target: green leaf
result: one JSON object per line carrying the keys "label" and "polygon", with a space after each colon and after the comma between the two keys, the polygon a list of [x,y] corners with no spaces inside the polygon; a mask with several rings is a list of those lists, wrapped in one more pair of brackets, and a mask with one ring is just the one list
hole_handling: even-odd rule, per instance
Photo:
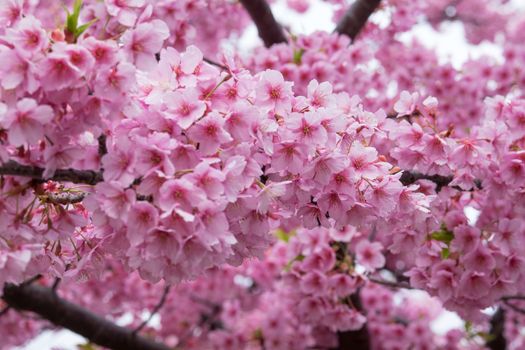
{"label": "green leaf", "polygon": [[292,266],[294,262],[299,261],[303,261],[305,258],[305,256],[301,254],[300,254],[295,257],[295,258],[290,261],[284,266],[284,270],[285,272],[289,272],[290,271]]}
{"label": "green leaf", "polygon": [[96,348],[92,343],[88,342],[89,343],[82,344],[78,344],[77,346],[78,350],[96,350]]}
{"label": "green leaf", "polygon": [[466,333],[470,333],[472,332],[473,324],[471,321],[466,321],[464,326],[465,328]]}
{"label": "green leaf", "polygon": [[481,337],[485,342],[489,342],[495,339],[496,337],[495,335],[490,333],[484,332],[478,332],[477,335]]}
{"label": "green leaf", "polygon": [[432,232],[430,236],[431,239],[446,243],[448,245],[453,240],[454,236],[453,232],[444,227],[442,227],[442,229],[438,231]]}
{"label": "green leaf", "polygon": [[77,28],[74,34],[76,39],[82,35],[91,25],[98,21],[98,18],[96,18],[82,25]]}
{"label": "green leaf", "polygon": [[278,228],[274,233],[277,239],[278,239],[286,243],[288,243],[291,237],[295,236],[296,232],[297,231],[293,230],[289,232],[283,231],[285,230]]}
{"label": "green leaf", "polygon": [[80,13],[80,12],[82,5],[82,0],[75,0],[74,4],[73,5],[73,11],[71,14],[66,8],[67,15],[66,24],[66,28],[68,32],[73,34],[76,33],[78,24],[78,20]]}
{"label": "green leaf", "polygon": [[300,49],[298,50],[294,50],[293,55],[293,63],[297,65],[300,65],[302,62],[302,56],[304,53],[304,49]]}
{"label": "green leaf", "polygon": [[450,255],[450,250],[447,246],[446,248],[443,248],[441,252],[441,258],[444,259],[448,258]]}

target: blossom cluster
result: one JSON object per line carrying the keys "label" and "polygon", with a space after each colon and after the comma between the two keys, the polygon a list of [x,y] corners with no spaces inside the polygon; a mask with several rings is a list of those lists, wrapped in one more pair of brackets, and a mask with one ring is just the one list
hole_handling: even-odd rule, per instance
{"label": "blossom cluster", "polygon": [[[521,348],[523,316],[501,301],[525,293],[525,260],[522,247],[525,240],[525,106],[521,21],[506,22],[494,5],[464,0],[453,6],[444,1],[386,1],[379,10],[391,17],[385,29],[373,22],[361,34],[364,39],[354,42],[343,36],[319,32],[289,37],[290,42],[256,50],[245,57],[220,51],[220,41],[241,33],[248,21],[239,2],[190,0],[178,1],[75,1],[67,4],[68,12],[39,1],[8,0],[0,4],[0,178],[0,283],[20,283],[38,274],[46,285],[55,278],[63,279],[62,295],[113,319],[132,314],[131,327],[141,323],[144,311],[152,309],[165,286],[174,285],[160,314],[160,325],[147,326],[148,333],[169,345],[190,348],[304,349],[336,347],[342,335],[362,331],[371,333],[373,349],[429,349],[433,343],[444,349],[478,349],[488,326],[483,309],[496,305],[507,311],[505,332],[511,347]],[[465,22],[469,41],[489,40],[497,29],[505,32],[502,63],[484,58],[470,59],[460,68],[441,63],[436,54],[417,42],[403,42],[399,35],[410,30],[421,13],[435,26],[447,19]],[[6,310],[0,318],[0,333],[7,347],[22,343],[47,325]],[[476,326],[453,330],[441,337],[428,326],[445,307]],[[412,301],[410,294],[392,292],[391,286],[424,290],[425,308]],[[307,11],[308,1],[289,0],[288,5],[299,12]],[[468,12],[479,8],[478,24],[468,22]],[[202,52],[220,57],[220,64],[206,59]],[[339,17],[347,2],[330,1],[341,8],[334,15]],[[225,24],[217,28],[209,24],[219,16]],[[16,335],[11,331],[18,322],[23,328]]]}

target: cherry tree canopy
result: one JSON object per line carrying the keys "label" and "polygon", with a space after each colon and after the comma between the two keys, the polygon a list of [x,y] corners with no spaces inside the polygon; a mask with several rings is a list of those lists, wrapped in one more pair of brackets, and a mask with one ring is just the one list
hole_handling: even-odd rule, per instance
{"label": "cherry tree canopy", "polygon": [[[333,10],[334,31],[299,35],[277,23],[266,0],[87,0],[81,1],[1,0],[0,13],[0,350],[22,345],[47,329],[68,328],[89,340],[83,349],[216,349],[285,350],[328,349],[384,350],[525,349],[525,15],[505,0],[327,0]],[[483,56],[456,67],[417,40],[401,40],[418,23],[427,22],[439,31],[447,21],[461,22],[469,43],[490,42],[502,50],[502,56]],[[466,325],[441,334],[429,326],[443,310],[457,312]],[[262,44],[248,52],[237,47],[237,40],[252,22],[256,25]],[[290,11],[307,12],[310,0],[287,0]],[[222,50],[224,40],[237,50]]]}

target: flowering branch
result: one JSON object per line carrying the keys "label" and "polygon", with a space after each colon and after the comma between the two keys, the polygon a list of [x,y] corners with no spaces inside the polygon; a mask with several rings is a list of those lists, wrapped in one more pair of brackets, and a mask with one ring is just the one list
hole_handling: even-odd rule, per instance
{"label": "flowering branch", "polygon": [[265,46],[268,47],[278,43],[286,43],[287,41],[281,26],[275,19],[273,15],[270,7],[265,0],[240,0],[246,10],[250,15],[256,26],[260,37],[263,41]]}
{"label": "flowering branch", "polygon": [[99,182],[103,181],[102,173],[96,171],[88,170],[64,169],[60,169],[56,170],[53,176],[48,179],[43,178],[44,169],[40,167],[24,165],[18,163],[15,161],[11,160],[1,165],[0,168],[0,175],[21,176],[43,181],[43,180],[64,181],[76,183],[81,183],[93,185],[97,184]]}
{"label": "flowering branch", "polygon": [[22,311],[30,311],[35,313],[54,324],[68,329],[83,336],[95,344],[112,349],[141,350],[169,350],[167,346],[137,335],[131,330],[117,325],[79,306],[62,299],[50,288],[46,288],[38,285],[26,284],[17,285],[6,283],[3,289],[3,298],[8,305],[13,308]]}
{"label": "flowering branch", "polygon": [[356,0],[352,5],[346,12],[342,19],[338,23],[334,31],[340,34],[348,35],[353,41],[365,25],[367,21],[370,16],[380,4],[381,0]]}

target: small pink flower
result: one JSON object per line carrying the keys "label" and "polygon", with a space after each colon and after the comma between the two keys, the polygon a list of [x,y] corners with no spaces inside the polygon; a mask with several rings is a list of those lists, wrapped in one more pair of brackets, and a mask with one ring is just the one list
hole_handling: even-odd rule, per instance
{"label": "small pink flower", "polygon": [[199,94],[197,90],[192,88],[188,88],[181,91],[165,93],[164,99],[167,109],[167,118],[174,119],[181,128],[186,129],[190,127],[197,119],[203,116],[206,109],[206,106],[204,102],[199,100]]}
{"label": "small pink flower", "polygon": [[116,18],[120,24],[129,27],[133,27],[137,21],[138,15],[138,10],[145,5],[145,0],[109,0],[105,2],[108,14]]}
{"label": "small pink flower", "polygon": [[302,292],[307,294],[316,295],[320,295],[324,294],[328,284],[325,275],[317,271],[307,272],[301,279],[300,287]]}
{"label": "small pink flower", "polygon": [[399,100],[394,104],[394,109],[398,114],[398,116],[403,116],[412,114],[416,108],[419,98],[419,93],[415,92],[411,94],[407,91],[402,91]]}
{"label": "small pink flower", "polygon": [[204,155],[210,155],[215,153],[221,145],[229,142],[233,140],[229,134],[224,129],[224,118],[220,116],[217,112],[211,112],[205,116],[205,117],[190,128],[188,132],[190,138],[194,141],[199,143],[199,151]]}
{"label": "small pink flower", "polygon": [[40,81],[44,89],[49,91],[60,90],[66,88],[74,88],[81,84],[81,73],[77,67],[70,61],[70,57],[65,51],[60,50],[56,52],[54,51],[47,55],[45,59],[41,61],[39,67],[40,77]]}
{"label": "small pink flower", "polygon": [[335,101],[335,97],[332,92],[332,88],[331,84],[327,82],[322,82],[320,85],[316,80],[312,80],[308,85],[308,98],[311,105],[312,106],[317,109],[318,108],[326,107],[333,104]]}
{"label": "small pink flower", "polygon": [[42,28],[40,21],[33,16],[30,15],[25,17],[18,23],[14,29],[7,29],[7,37],[19,51],[24,55],[31,55],[41,51],[48,45],[48,41],[46,33]]}
{"label": "small pink flower", "polygon": [[256,98],[259,105],[268,107],[275,111],[275,113],[283,115],[291,109],[291,100],[293,95],[292,88],[293,83],[285,82],[282,75],[279,71],[267,70],[261,74],[261,78],[257,86],[256,93]]}
{"label": "small pink flower", "polygon": [[159,217],[158,210],[154,206],[147,202],[138,202],[132,206],[129,213],[127,224],[127,236],[131,245],[136,246],[144,241],[149,230],[157,226],[159,221]]}
{"label": "small pink flower", "polygon": [[474,250],[467,254],[463,257],[462,261],[464,265],[467,270],[475,271],[489,274],[496,266],[496,262],[489,249],[488,249],[481,244],[477,244],[479,245]]}
{"label": "small pink flower", "polygon": [[307,147],[305,144],[294,141],[286,141],[279,144],[275,145],[274,153],[272,157],[272,166],[271,170],[277,172],[286,170],[292,173],[300,173],[304,169],[304,165],[306,161],[307,157]]}
{"label": "small pink flower", "polygon": [[123,49],[130,62],[132,62],[140,69],[145,70],[149,70],[157,64],[155,54],[160,52],[164,41],[169,37],[169,29],[163,21],[157,20],[152,20],[154,21],[139,24],[138,26],[131,30],[126,31],[122,38],[123,44],[124,45]]}
{"label": "small pink flower", "polygon": [[385,263],[385,258],[381,252],[383,248],[382,244],[378,242],[371,242],[367,240],[362,240],[357,244],[356,249],[356,255],[358,263],[362,265],[367,269],[372,271],[379,268],[383,267]]}
{"label": "small pink flower", "polygon": [[303,142],[308,145],[310,149],[317,145],[321,145],[325,143],[327,139],[327,133],[325,128],[321,124],[322,116],[315,112],[307,112],[305,113],[293,113],[286,117],[286,125],[292,135],[290,139]]}
{"label": "small pink flower", "polygon": [[458,293],[463,294],[467,298],[474,300],[481,298],[487,295],[491,290],[491,286],[490,279],[487,274],[471,271],[466,271],[462,276],[459,282],[459,288],[457,289]]}
{"label": "small pink flower", "polygon": [[120,147],[117,149],[112,150],[102,158],[102,164],[104,171],[103,175],[105,181],[115,181],[124,187],[129,186],[135,178],[133,169],[135,161],[135,154],[129,142],[122,141],[125,147]]}
{"label": "small pink flower", "polygon": [[54,118],[54,111],[50,106],[44,105],[38,106],[35,100],[29,98],[25,98],[17,102],[16,107],[8,111],[4,118],[0,115],[0,123],[4,128],[8,130],[8,138],[10,143],[15,146],[21,146],[27,143],[33,145],[35,144],[44,137],[44,126]]}
{"label": "small pink flower", "polygon": [[8,49],[0,47],[0,83],[3,88],[9,90],[17,88],[21,88],[25,90],[29,93],[35,92],[38,88],[40,84],[35,74],[36,69],[35,65],[21,54],[18,50],[12,49]]}
{"label": "small pink flower", "polygon": [[107,67],[112,65],[116,63],[117,57],[117,52],[118,48],[116,44],[112,41],[102,41],[98,40],[93,37],[88,37],[81,42],[81,44],[88,49],[95,60],[95,66],[98,68]]}
{"label": "small pink flower", "polygon": [[169,180],[164,183],[160,189],[159,207],[168,212],[172,210],[176,207],[180,207],[184,211],[191,213],[193,212],[193,208],[197,206],[206,199],[204,191],[197,187],[191,182],[183,178],[179,179]]}
{"label": "small pink flower", "polygon": [[24,6],[24,0],[3,0],[0,4],[0,27],[5,28],[13,25],[22,17]]}
{"label": "small pink flower", "polygon": [[329,277],[329,283],[330,287],[336,296],[341,298],[345,297],[354,293],[357,287],[356,279],[349,275],[345,274],[335,274]]}

